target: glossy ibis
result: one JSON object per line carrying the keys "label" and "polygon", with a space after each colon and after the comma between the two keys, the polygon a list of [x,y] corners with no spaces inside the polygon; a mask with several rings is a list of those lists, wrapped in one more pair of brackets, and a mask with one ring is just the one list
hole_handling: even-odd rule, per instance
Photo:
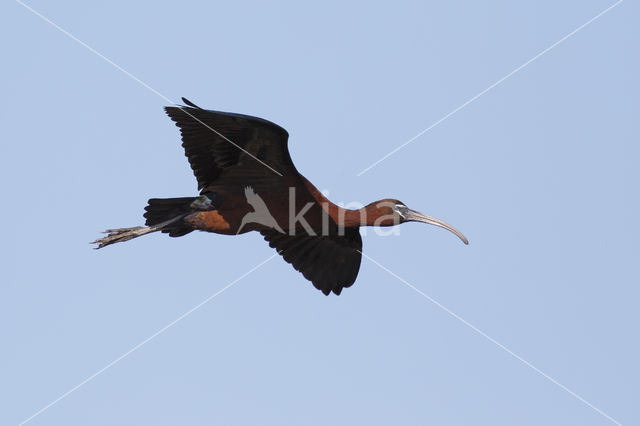
{"label": "glossy ibis", "polygon": [[282,257],[326,295],[333,291],[337,295],[356,280],[361,261],[362,240],[359,231],[360,226],[391,226],[410,221],[416,221],[438,226],[453,232],[467,245],[467,240],[460,232],[445,222],[410,209],[400,201],[393,199],[379,200],[357,210],[344,209],[332,203],[297,171],[290,157],[287,145],[288,134],[285,129],[264,119],[238,114],[205,110],[182,98],[186,106],[165,106],[165,111],[180,129],[185,152],[198,183],[199,197],[150,199],[145,209],[146,226],[107,230],[108,235],[95,241],[99,248],[157,231],[178,237],[196,230],[231,235],[257,230]]}

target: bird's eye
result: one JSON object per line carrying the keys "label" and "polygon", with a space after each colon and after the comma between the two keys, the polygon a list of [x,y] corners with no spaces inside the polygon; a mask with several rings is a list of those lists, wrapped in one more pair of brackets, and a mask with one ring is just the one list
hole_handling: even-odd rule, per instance
{"label": "bird's eye", "polygon": [[405,205],[401,204],[395,204],[394,207],[395,207],[395,211],[402,219],[406,219],[405,212],[406,214],[407,208]]}

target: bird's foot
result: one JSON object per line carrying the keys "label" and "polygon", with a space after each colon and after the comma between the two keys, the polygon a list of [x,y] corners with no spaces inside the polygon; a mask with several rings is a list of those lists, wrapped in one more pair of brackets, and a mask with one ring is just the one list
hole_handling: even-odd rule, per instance
{"label": "bird's foot", "polygon": [[119,242],[127,241],[129,240],[151,232],[153,232],[157,229],[140,226],[129,228],[111,229],[107,230],[103,233],[109,234],[102,238],[95,240],[89,244],[99,244],[94,248],[98,249],[111,244]]}

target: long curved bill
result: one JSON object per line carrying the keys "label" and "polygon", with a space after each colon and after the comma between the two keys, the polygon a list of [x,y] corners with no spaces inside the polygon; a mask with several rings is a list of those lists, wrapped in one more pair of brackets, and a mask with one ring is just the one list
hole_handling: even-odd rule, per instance
{"label": "long curved bill", "polygon": [[441,220],[419,212],[409,209],[405,215],[406,217],[406,221],[415,221],[437,226],[445,229],[453,233],[460,238],[463,243],[467,245],[469,244],[468,240],[462,233],[452,226],[445,222]]}

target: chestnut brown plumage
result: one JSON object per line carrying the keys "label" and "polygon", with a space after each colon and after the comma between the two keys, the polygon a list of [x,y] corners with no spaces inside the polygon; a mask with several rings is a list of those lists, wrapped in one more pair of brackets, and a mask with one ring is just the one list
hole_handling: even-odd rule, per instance
{"label": "chestnut brown plumage", "polygon": [[199,196],[149,200],[145,210],[146,226],[106,230],[108,235],[95,241],[99,248],[157,231],[177,237],[199,230],[230,235],[256,231],[289,263],[326,295],[332,292],[339,295],[343,288],[351,286],[355,281],[360,267],[362,244],[359,226],[391,226],[410,221],[417,221],[442,227],[454,233],[467,245],[467,240],[459,231],[442,221],[410,209],[396,199],[383,199],[356,210],[344,209],[332,203],[296,170],[288,151],[288,134],[285,129],[264,119],[238,114],[205,110],[182,98],[186,106],[165,107],[165,111],[180,129],[185,152],[198,183]]}

